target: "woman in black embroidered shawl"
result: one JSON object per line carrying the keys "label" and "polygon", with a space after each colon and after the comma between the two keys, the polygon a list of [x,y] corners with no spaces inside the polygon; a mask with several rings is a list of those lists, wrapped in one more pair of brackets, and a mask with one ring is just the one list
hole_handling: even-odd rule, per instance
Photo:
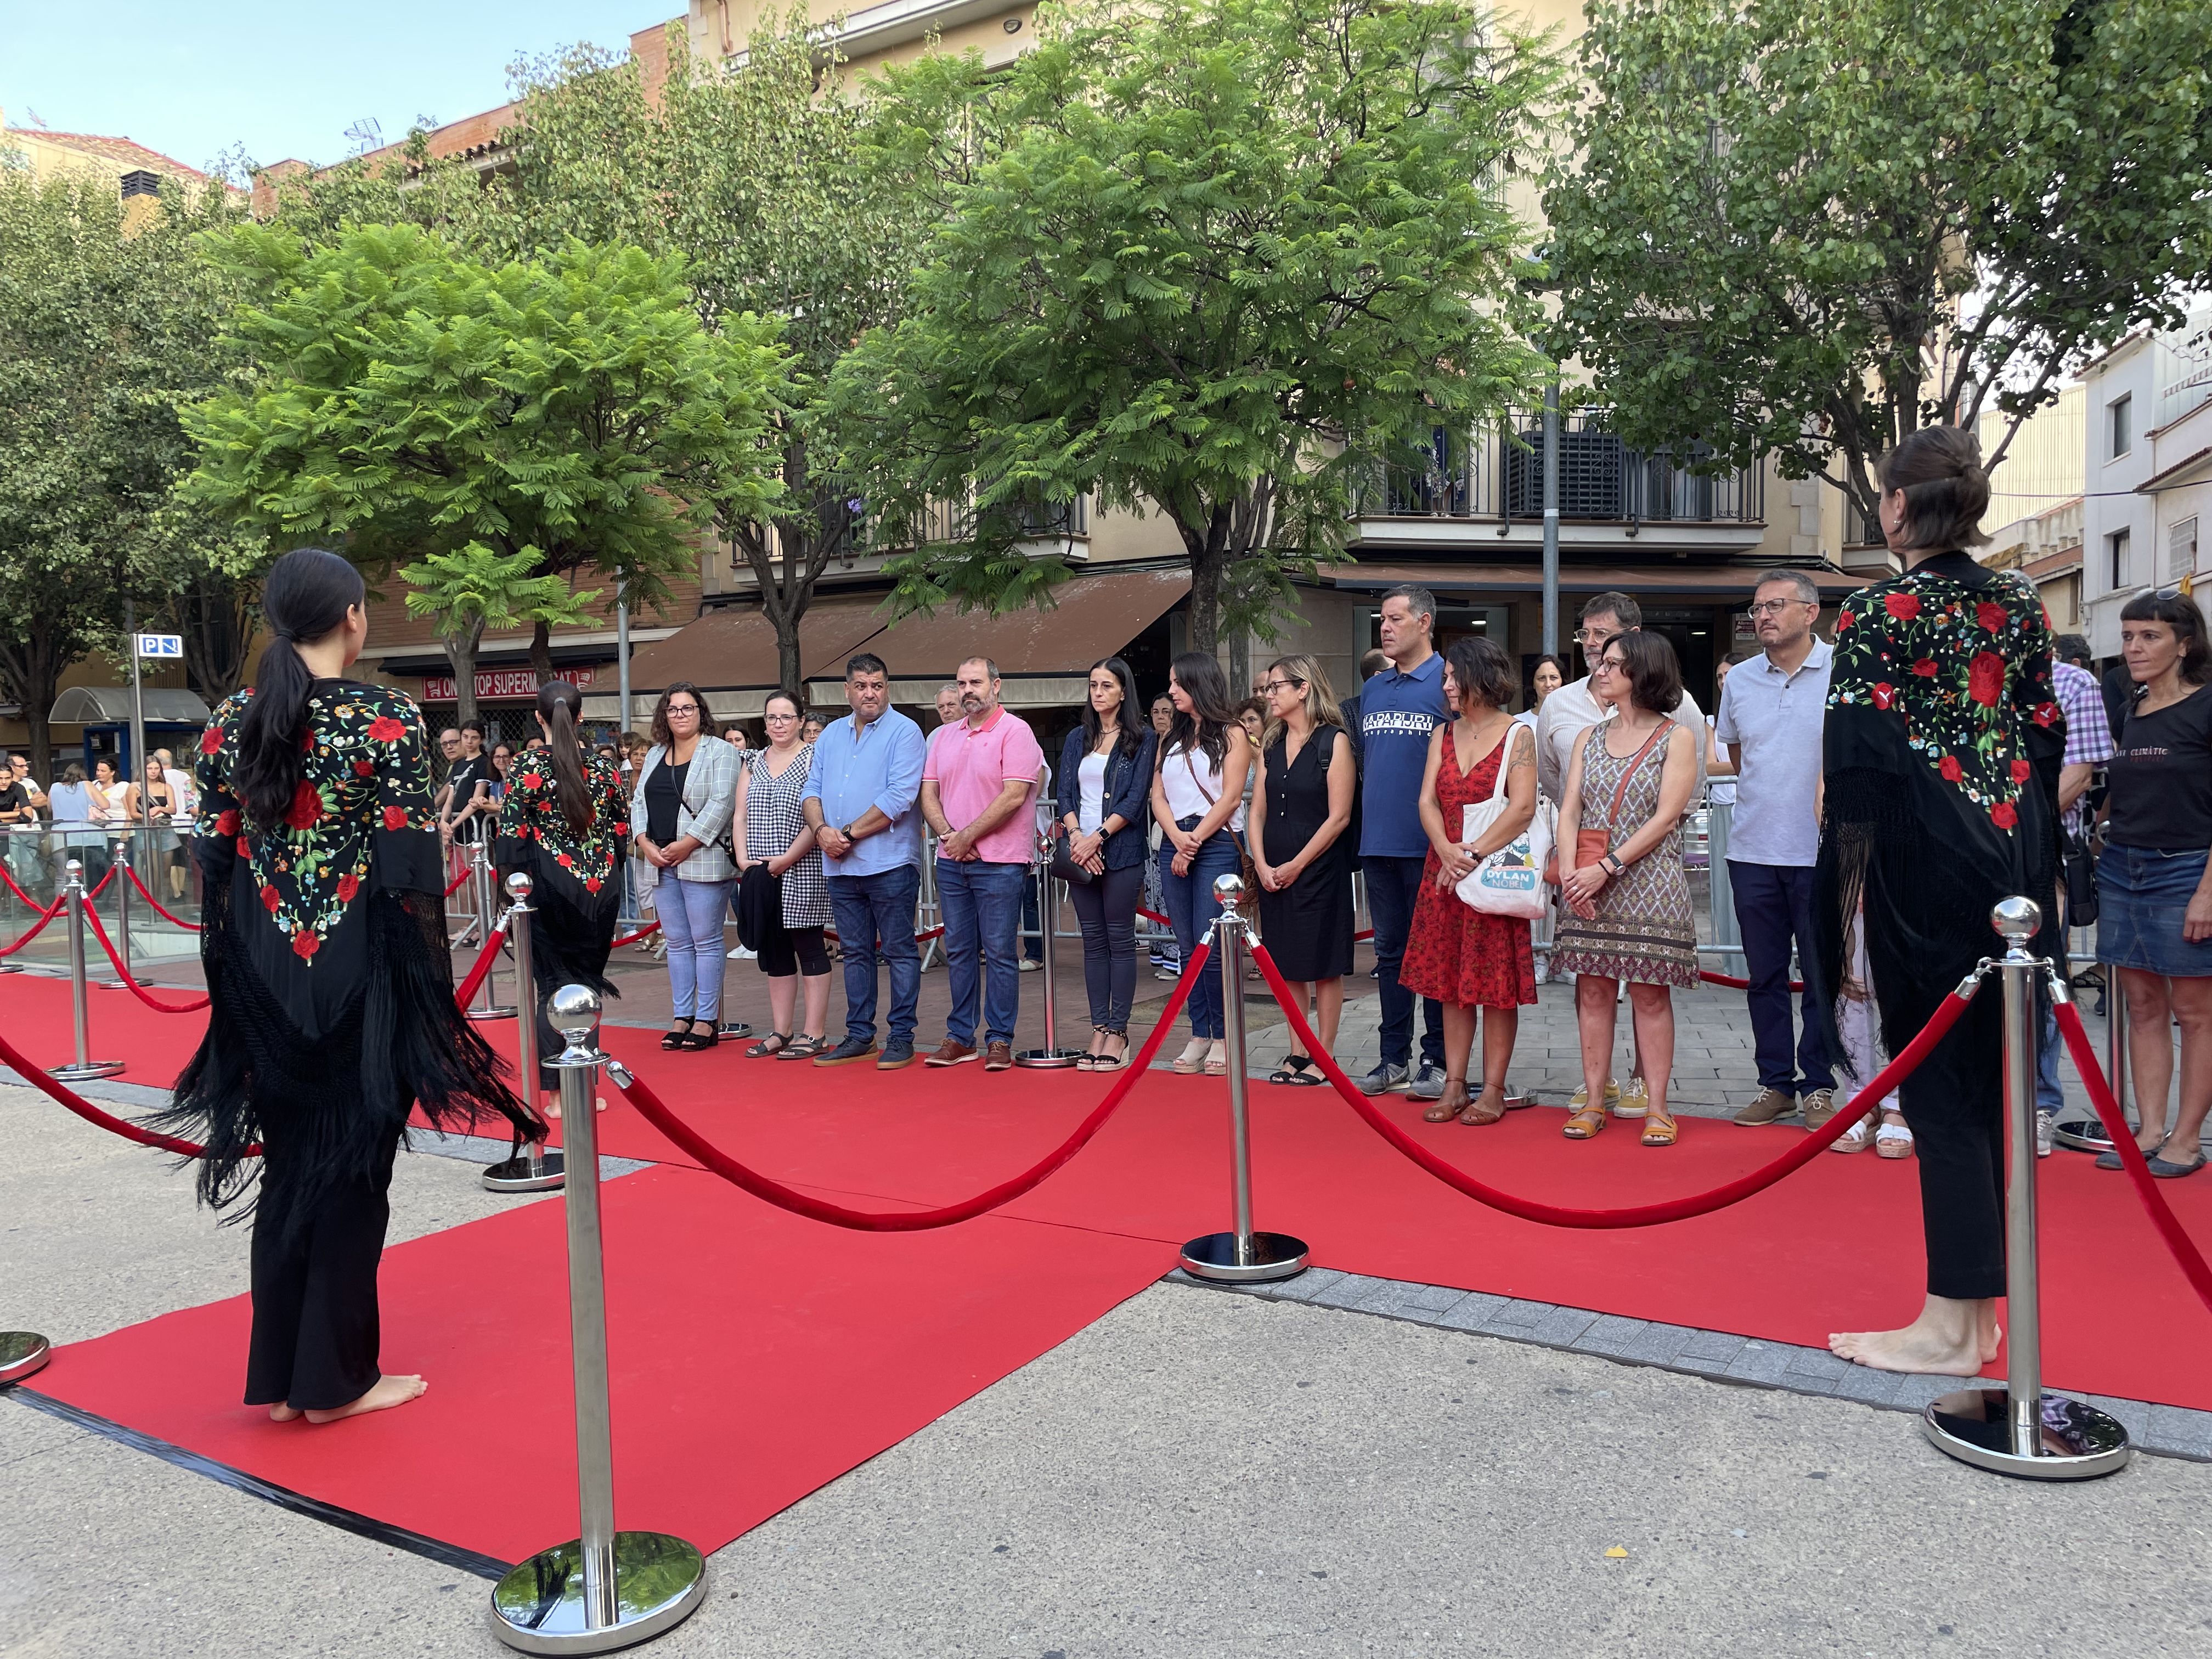
{"label": "woman in black embroidered shawl", "polygon": [[[1982,957],[2001,953],[1990,912],[2001,897],[2024,894],[2044,906],[2037,954],[2055,957],[2063,947],[2055,919],[2057,783],[2064,733],[2051,683],[2051,638],[2036,590],[2017,573],[1985,569],[1965,549],[1988,540],[1978,526],[1990,495],[1974,437],[1954,427],[1914,432],[1883,463],[1881,525],[1907,572],[1851,597],[1838,620],[1824,743],[1824,826],[1816,882],[1817,967],[1829,988],[1843,983],[1847,934],[1860,908],[1885,1046],[1899,1053]],[[1972,1376],[1996,1352],[1996,1298],[2004,1293],[2002,999],[1991,983],[1899,1090],[1919,1165],[1928,1269],[1926,1303],[1914,1323],[1897,1331],[1836,1334],[1831,1347],[1860,1364],[1896,1370]]]}
{"label": "woman in black embroidered shawl", "polygon": [[545,1012],[545,998],[562,983],[586,983],[607,996],[618,994],[604,974],[622,901],[621,863],[628,842],[629,809],[617,769],[603,755],[582,753],[576,732],[582,697],[574,686],[554,680],[539,687],[536,717],[546,738],[546,748],[521,756],[511,769],[499,818],[495,858],[502,878],[519,869],[532,878],[533,1001],[537,1011],[540,1085],[556,1097],[544,1109],[557,1117],[558,1072],[548,1063],[565,1047]]}
{"label": "woman in black embroidered shawl", "polygon": [[159,1123],[206,1143],[198,1179],[201,1198],[219,1208],[240,1197],[259,1173],[251,1260],[253,1316],[245,1398],[282,1422],[303,1414],[316,1423],[403,1404],[423,1392],[423,1379],[380,1373],[376,1274],[388,1218],[387,1188],[411,1103],[440,1127],[464,1127],[495,1112],[533,1138],[545,1132],[502,1084],[501,1063],[455,1008],[442,900],[443,875],[425,733],[418,709],[402,692],[343,678],[366,641],[362,580],[343,558],[305,548],[280,558],[266,578],[263,610],[275,637],[259,661],[254,688],[225,699],[204,733],[197,771],[202,804],[196,848],[205,889],[202,955],[211,1005],[208,1030]]}

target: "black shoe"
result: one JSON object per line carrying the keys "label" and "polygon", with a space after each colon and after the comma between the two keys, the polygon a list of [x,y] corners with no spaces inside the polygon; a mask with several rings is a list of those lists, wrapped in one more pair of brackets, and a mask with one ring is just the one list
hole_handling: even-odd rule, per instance
{"label": "black shoe", "polygon": [[720,1030],[713,1022],[700,1022],[695,1024],[695,1028],[683,1041],[680,1046],[685,1051],[698,1051],[714,1048],[720,1041]]}
{"label": "black shoe", "polygon": [[902,1068],[912,1063],[915,1057],[913,1043],[909,1041],[893,1041],[885,1047],[877,1062],[877,1069],[887,1071]]}
{"label": "black shoe", "polygon": [[[689,1029],[683,1030],[672,1030],[663,1035],[659,1046],[665,1051],[676,1051],[685,1047],[690,1033]],[[687,1029],[692,1022],[686,1021]]]}
{"label": "black shoe", "polygon": [[866,1059],[878,1051],[872,1041],[848,1036],[833,1049],[817,1057],[813,1063],[817,1066],[837,1066]]}

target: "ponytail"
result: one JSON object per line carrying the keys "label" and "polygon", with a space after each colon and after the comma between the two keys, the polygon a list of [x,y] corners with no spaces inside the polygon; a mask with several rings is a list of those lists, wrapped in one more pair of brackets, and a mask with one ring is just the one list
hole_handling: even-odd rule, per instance
{"label": "ponytail", "polygon": [[260,659],[238,734],[239,759],[233,787],[249,822],[267,831],[282,827],[302,780],[308,701],[314,678],[298,647],[301,642],[319,641],[343,624],[349,608],[363,604],[365,591],[361,574],[344,558],[321,549],[301,548],[283,556],[271,568],[264,583],[261,608],[274,636]]}
{"label": "ponytail", "polygon": [[593,814],[576,726],[583,699],[575,686],[555,679],[541,684],[537,696],[537,711],[547,724],[548,744],[561,810],[572,832],[580,836],[590,829]]}

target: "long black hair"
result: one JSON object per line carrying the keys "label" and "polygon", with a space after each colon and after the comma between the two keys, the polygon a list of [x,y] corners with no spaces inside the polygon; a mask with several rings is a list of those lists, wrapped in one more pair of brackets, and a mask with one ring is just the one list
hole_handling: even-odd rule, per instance
{"label": "long black hair", "polygon": [[591,827],[593,813],[576,729],[583,702],[580,692],[573,684],[554,679],[540,684],[536,699],[537,713],[547,726],[548,747],[562,811],[572,831],[580,836]]}
{"label": "long black hair", "polygon": [[[1089,673],[1095,673],[1102,668],[1112,674],[1120,684],[1123,699],[1116,714],[1117,726],[1115,750],[1124,757],[1134,757],[1141,744],[1144,722],[1139,717],[1133,672],[1124,659],[1116,655],[1092,663]],[[1088,674],[1081,720],[1085,736],[1085,754],[1095,751],[1103,730],[1103,722],[1088,696]]]}
{"label": "long black hair", "polygon": [[1231,702],[1226,678],[1217,659],[1208,653],[1188,652],[1175,657],[1170,665],[1171,679],[1184,690],[1192,703],[1192,714],[1177,709],[1172,720],[1167,747],[1203,752],[1218,769],[1225,763],[1228,728],[1238,720]]}
{"label": "long black hair", "polygon": [[256,666],[254,696],[248,701],[239,729],[239,760],[234,789],[249,820],[266,830],[282,824],[301,782],[307,706],[313,678],[298,649],[300,642],[318,641],[343,624],[349,608],[364,604],[365,588],[360,572],[343,557],[325,550],[302,547],[283,555],[271,567],[263,586],[262,609],[273,638]]}

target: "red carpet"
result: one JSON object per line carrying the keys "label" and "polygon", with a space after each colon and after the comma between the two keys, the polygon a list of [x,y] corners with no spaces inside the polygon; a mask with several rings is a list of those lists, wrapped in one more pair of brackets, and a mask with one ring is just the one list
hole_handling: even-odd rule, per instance
{"label": "red carpet", "polygon": [[[1085,1327],[1168,1269],[1174,1253],[1162,1246],[995,1218],[940,1232],[890,1237],[844,1233],[784,1216],[686,1168],[626,1176],[604,1188],[618,1525],[672,1531],[710,1551],[885,1449]],[[323,1501],[510,1562],[574,1535],[577,1523],[562,1206],[548,1202],[438,1233],[387,1251],[380,1277],[386,1369],[428,1376],[429,1394],[405,1408],[326,1427],[276,1424],[238,1402],[249,1310],[244,1297],[179,1312],[58,1351],[37,1390]]]}
{"label": "red carpet", "polygon": [[[115,1081],[164,1088],[170,1086],[195,1049],[205,1029],[206,1011],[167,1016],[146,1006],[127,990],[106,990],[94,986],[88,989],[88,1025],[92,1060],[125,1061],[126,1068]],[[69,981],[24,974],[0,977],[0,1011],[3,1011],[8,1039],[41,1065],[56,1066],[75,1060]],[[148,988],[164,1000],[185,1001],[204,994],[198,988]]]}

